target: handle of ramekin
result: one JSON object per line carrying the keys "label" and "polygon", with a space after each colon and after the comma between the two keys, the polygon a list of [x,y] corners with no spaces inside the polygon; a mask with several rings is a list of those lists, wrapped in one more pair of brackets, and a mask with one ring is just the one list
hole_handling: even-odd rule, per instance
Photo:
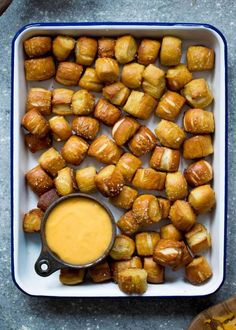
{"label": "handle of ramekin", "polygon": [[43,277],[46,277],[50,275],[59,269],[64,268],[62,264],[53,258],[48,252],[49,251],[42,250],[35,264],[35,270],[37,274]]}

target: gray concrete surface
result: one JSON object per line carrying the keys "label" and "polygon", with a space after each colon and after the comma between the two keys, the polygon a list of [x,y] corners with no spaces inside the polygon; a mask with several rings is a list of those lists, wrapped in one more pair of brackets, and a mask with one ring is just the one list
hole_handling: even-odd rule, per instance
{"label": "gray concrete surface", "polygon": [[[187,0],[177,1],[163,0],[159,1],[125,0],[114,1],[104,0],[82,1],[14,0],[12,5],[0,19],[0,75],[1,79],[0,102],[0,224],[0,329],[18,329],[22,330],[37,329],[129,329],[186,329],[191,319],[203,309],[236,293],[236,224],[235,213],[236,191],[236,100],[236,80],[234,76],[236,65],[236,6],[234,0],[223,1],[205,0]],[[185,299],[110,299],[71,299],[65,300],[28,297],[19,291],[14,285],[11,279],[10,256],[10,168],[9,164],[10,142],[10,92],[11,86],[10,75],[11,41],[16,31],[22,26],[28,23],[38,21],[141,21],[203,22],[213,24],[221,30],[228,40],[229,54],[229,163],[228,238],[227,274],[224,285],[217,293],[205,298]]]}

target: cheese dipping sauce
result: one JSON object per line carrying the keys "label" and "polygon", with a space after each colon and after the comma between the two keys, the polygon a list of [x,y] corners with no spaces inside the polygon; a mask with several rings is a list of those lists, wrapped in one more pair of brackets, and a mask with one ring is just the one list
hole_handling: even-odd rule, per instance
{"label": "cheese dipping sauce", "polygon": [[63,261],[75,265],[81,265],[93,262],[103,255],[109,246],[112,239],[112,225],[110,217],[106,210],[98,203],[96,201],[82,197],[74,197],[63,201],[56,205],[49,214],[45,226],[45,235],[47,244],[51,251],[59,257]]}

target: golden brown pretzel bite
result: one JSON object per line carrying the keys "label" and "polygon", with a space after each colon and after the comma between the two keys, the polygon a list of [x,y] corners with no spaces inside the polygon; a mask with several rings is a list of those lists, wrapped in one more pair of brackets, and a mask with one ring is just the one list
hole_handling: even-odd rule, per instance
{"label": "golden brown pretzel bite", "polygon": [[25,113],[21,121],[22,126],[28,131],[32,134],[37,136],[40,138],[44,138],[48,133],[50,129],[48,122],[40,113],[38,110],[35,110],[33,109]]}
{"label": "golden brown pretzel bite", "polygon": [[53,45],[52,47],[53,53],[57,60],[60,61],[64,61],[67,59],[74,48],[75,44],[75,39],[69,36],[62,35],[58,35],[53,41]]}
{"label": "golden brown pretzel bite", "polygon": [[200,71],[209,70],[213,69],[214,65],[214,50],[210,48],[202,46],[189,46],[187,50],[187,55],[186,53],[188,69],[191,71]]}
{"label": "golden brown pretzel bite", "polygon": [[176,150],[164,147],[157,146],[154,151],[149,162],[150,166],[155,169],[157,170],[170,172],[174,172],[178,171],[180,160],[180,154],[179,150]]}
{"label": "golden brown pretzel bite", "polygon": [[189,132],[193,134],[202,134],[213,133],[215,128],[214,121],[214,116],[212,112],[207,111],[200,109],[190,109],[184,113],[183,124],[185,131]]}
{"label": "golden brown pretzel bite", "polygon": [[85,89],[89,91],[100,92],[102,91],[103,85],[101,81],[99,79],[95,69],[90,67],[87,67],[85,71],[80,80],[79,81],[79,86],[83,89]]}
{"label": "golden brown pretzel bite", "polygon": [[90,146],[88,151],[88,155],[94,157],[99,161],[106,164],[117,164],[123,152],[123,150],[117,146],[114,142],[105,135],[101,135],[92,142]]}
{"label": "golden brown pretzel bite", "polygon": [[81,138],[77,136],[73,135],[68,139],[64,145],[61,150],[61,153],[63,157],[66,161],[67,163],[75,165],[79,165],[84,159],[86,156],[89,146],[89,145],[86,141]]}
{"label": "golden brown pretzel bite", "polygon": [[166,190],[166,194],[168,198],[170,201],[174,201],[180,199],[184,199],[188,194],[188,188],[187,183],[184,176],[181,172],[176,172],[172,173],[167,173],[166,177],[165,186]]}
{"label": "golden brown pretzel bite", "polygon": [[100,98],[97,103],[95,107],[94,115],[95,117],[96,118],[102,121],[105,125],[112,126],[117,122],[121,115],[121,110],[106,100],[107,99]]}
{"label": "golden brown pretzel bite", "polygon": [[134,59],[137,49],[137,44],[134,38],[130,35],[127,35],[117,38],[115,46],[115,56],[119,63],[124,64],[130,62]]}
{"label": "golden brown pretzel bite", "polygon": [[182,43],[181,39],[178,38],[173,36],[164,36],[162,40],[161,48],[160,53],[160,59],[161,65],[168,66],[172,66],[177,65],[180,63],[182,54]]}
{"label": "golden brown pretzel bite", "polygon": [[25,76],[26,80],[31,81],[37,80],[38,81],[47,80],[51,78],[55,75],[55,64],[53,59],[50,55],[49,57],[26,60],[25,60],[24,64],[25,70]]}
{"label": "golden brown pretzel bite", "polygon": [[123,108],[124,111],[137,118],[144,120],[148,119],[156,106],[157,103],[155,99],[151,96],[145,93],[138,91],[136,91],[132,90],[130,96],[129,96],[127,101]]}
{"label": "golden brown pretzel bite", "polygon": [[73,114],[71,106],[72,98],[74,91],[69,89],[61,88],[57,88],[52,91],[52,111],[54,114],[61,115],[71,115]]}
{"label": "golden brown pretzel bite", "polygon": [[157,144],[157,140],[155,136],[151,130],[145,126],[141,126],[129,142],[128,146],[130,150],[134,155],[139,157],[149,152],[154,149],[156,144]]}
{"label": "golden brown pretzel bite", "polygon": [[87,66],[90,66],[93,62],[95,59],[95,58],[97,51],[97,43],[96,39],[88,37],[81,37],[77,40],[75,48],[76,63]]}
{"label": "golden brown pretzel bite", "polygon": [[75,133],[77,135],[85,139],[92,140],[94,140],[96,137],[99,131],[100,127],[99,121],[96,119],[91,117],[85,116],[81,116],[74,118],[72,122],[72,129]]}
{"label": "golden brown pretzel bite", "polygon": [[26,173],[26,180],[33,192],[40,196],[49,190],[53,188],[54,184],[54,183],[50,176],[44,171],[40,165],[38,165]]}
{"label": "golden brown pretzel bite", "polygon": [[129,139],[133,137],[133,136],[136,132],[139,129],[140,125],[136,120],[130,117],[126,116],[116,122],[116,123],[113,127],[112,132],[112,136],[117,144],[118,145],[124,145]]}
{"label": "golden brown pretzel bite", "polygon": [[29,111],[33,109],[37,110],[43,115],[50,115],[51,111],[51,99],[52,95],[51,91],[47,90],[43,88],[31,88],[28,93],[27,100],[27,111]]}
{"label": "golden brown pretzel bite", "polygon": [[71,62],[60,62],[57,69],[55,80],[59,83],[63,85],[70,86],[77,86],[79,82],[79,80],[82,74],[83,68],[81,65]]}
{"label": "golden brown pretzel bite", "polygon": [[138,61],[139,63],[144,65],[148,65],[155,62],[158,56],[159,51],[161,46],[161,43],[160,42],[156,40],[150,39],[144,38],[146,39],[142,39],[138,49]]}
{"label": "golden brown pretzel bite", "polygon": [[39,157],[38,161],[41,167],[51,175],[54,176],[56,176],[58,171],[62,169],[66,165],[65,161],[59,152],[53,147],[52,147],[46,151]]}
{"label": "golden brown pretzel bite", "polygon": [[51,51],[52,43],[51,37],[43,36],[35,36],[37,37],[33,37],[24,41],[24,49],[28,57],[32,58],[37,57],[43,56],[44,55]]}
{"label": "golden brown pretzel bite", "polygon": [[103,37],[98,39],[98,57],[101,58],[105,57],[106,58],[113,58],[115,55],[115,48],[116,40],[112,38],[107,38]]}
{"label": "golden brown pretzel bite", "polygon": [[114,165],[109,165],[101,169],[95,177],[95,184],[98,190],[106,197],[114,197],[120,194],[122,190],[124,185],[124,181],[123,176],[119,169]]}

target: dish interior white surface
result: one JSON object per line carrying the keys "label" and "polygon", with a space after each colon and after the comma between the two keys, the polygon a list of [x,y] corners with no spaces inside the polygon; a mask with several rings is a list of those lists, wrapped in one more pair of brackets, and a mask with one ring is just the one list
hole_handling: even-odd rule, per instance
{"label": "dish interior white surface", "polygon": [[[61,285],[58,279],[58,272],[46,278],[38,276],[34,269],[34,264],[40,253],[41,247],[39,234],[25,234],[22,229],[22,218],[25,212],[37,206],[37,198],[25,184],[24,174],[30,169],[35,166],[40,153],[32,155],[24,146],[23,133],[20,124],[21,118],[25,111],[25,104],[28,87],[39,86],[47,88],[52,88],[60,85],[51,80],[43,82],[26,83],[24,76],[24,56],[22,42],[29,37],[37,35],[47,35],[67,34],[75,36],[87,35],[92,36],[117,36],[129,33],[137,38],[148,37],[158,38],[164,35],[175,35],[183,39],[183,46],[184,54],[188,45],[199,44],[214,48],[216,56],[215,68],[212,72],[194,73],[194,77],[205,77],[209,83],[215,99],[213,105],[206,109],[214,112],[215,117],[216,131],[214,135],[214,154],[212,161],[214,172],[214,178],[213,187],[216,193],[217,205],[213,213],[198,217],[198,221],[204,223],[212,234],[213,249],[205,254],[212,266],[214,275],[206,284],[199,286],[194,286],[185,281],[183,270],[174,272],[166,268],[165,283],[160,285],[148,284],[148,289],[144,296],[189,296],[206,295],[214,292],[221,285],[224,275],[224,263],[225,253],[224,249],[225,237],[225,217],[224,213],[225,203],[225,66],[224,43],[219,34],[213,30],[203,26],[191,26],[125,25],[62,26],[31,26],[22,31],[15,40],[14,49],[14,80],[13,109],[14,115],[13,130],[14,134],[13,165],[13,201],[14,205],[13,214],[13,274],[15,282],[25,292],[32,295],[70,297],[88,297],[92,296],[101,297],[108,296],[112,297],[125,296],[114,283],[95,284],[89,283],[71,287]],[[117,220],[123,212],[111,206],[101,194],[97,194],[109,207]],[[145,121],[145,125],[152,129],[156,126],[160,119],[153,115],[149,121]],[[89,164],[96,164],[97,169],[103,166],[88,156],[79,167],[83,167]],[[100,133],[107,132],[111,133],[111,129],[103,125]],[[180,170],[186,168],[186,163],[182,158]],[[149,164],[144,161],[144,168]],[[181,62],[185,61],[184,55]],[[143,160],[148,159],[143,156]],[[157,191],[156,195],[161,195]]]}

